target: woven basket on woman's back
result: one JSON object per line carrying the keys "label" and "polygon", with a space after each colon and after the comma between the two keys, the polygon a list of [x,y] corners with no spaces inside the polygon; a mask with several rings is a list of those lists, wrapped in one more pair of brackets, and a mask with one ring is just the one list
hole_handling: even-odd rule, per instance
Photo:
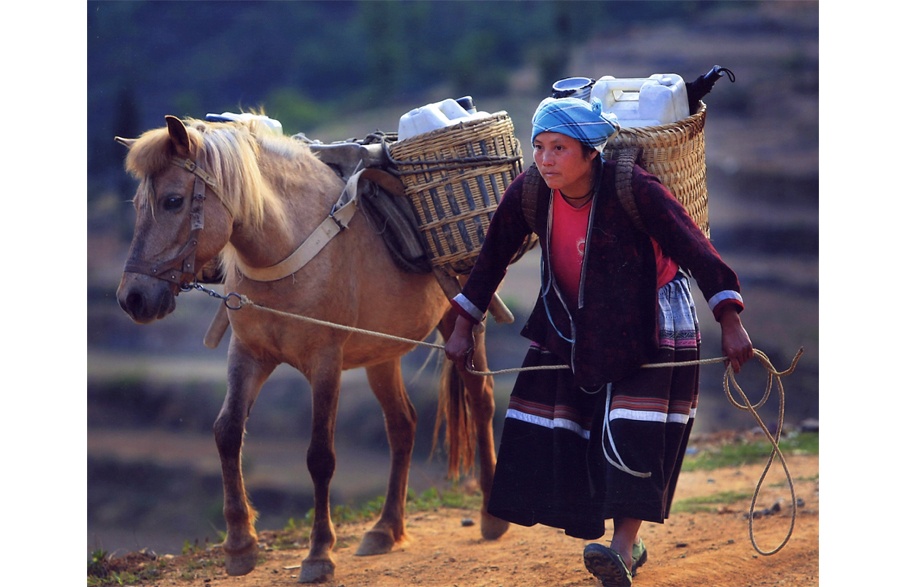
{"label": "woven basket on woman's back", "polygon": [[513,124],[507,112],[499,112],[490,116],[466,121],[394,143],[389,146],[389,158],[398,170],[412,204],[432,265],[453,275],[464,275],[470,272],[483,243],[491,218],[506,188],[522,170],[522,156],[519,142],[515,137]]}
{"label": "woven basket on woman's back", "polygon": [[615,160],[619,151],[639,147],[643,150],[639,165],[659,178],[682,204],[699,227],[709,236],[708,195],[707,189],[704,127],[706,115],[706,105],[701,101],[697,112],[685,119],[662,125],[645,127],[623,128],[604,150],[604,157]]}

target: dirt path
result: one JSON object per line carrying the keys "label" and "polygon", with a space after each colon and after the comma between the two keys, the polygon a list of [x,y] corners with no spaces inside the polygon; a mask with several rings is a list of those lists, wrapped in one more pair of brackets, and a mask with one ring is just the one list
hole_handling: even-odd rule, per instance
{"label": "dirt path", "polygon": [[[650,558],[636,575],[635,586],[682,587],[701,585],[736,587],[805,587],[819,585],[819,533],[818,456],[787,456],[798,504],[795,525],[787,545],[774,555],[762,556],[751,545],[746,516],[763,464],[705,472],[682,473],[675,504],[691,499],[733,493],[746,496],[707,506],[710,511],[675,513],[665,525],[645,524],[642,533]],[[327,587],[400,587],[423,586],[448,587],[495,587],[594,586],[598,584],[582,565],[581,552],[585,542],[565,536],[560,530],[541,526],[529,528],[514,525],[499,541],[484,542],[477,527],[463,524],[467,518],[478,520],[477,510],[443,509],[431,512],[412,514],[408,520],[409,542],[385,556],[359,557],[352,555],[369,524],[347,524],[339,526],[335,557],[337,565],[336,577]],[[272,548],[274,541],[285,536],[267,532],[260,537],[268,544],[255,571],[244,577],[227,577],[219,548],[190,556],[171,557],[162,574],[151,581],[134,585],[266,587],[296,585],[301,560],[306,554],[304,535],[295,546]],[[776,549],[791,529],[791,494],[779,463],[773,464],[755,508],[761,512],[779,502],[781,510],[755,519],[753,529],[757,545],[764,553]],[[140,564],[133,554],[132,571]],[[609,533],[601,541],[608,544]]]}

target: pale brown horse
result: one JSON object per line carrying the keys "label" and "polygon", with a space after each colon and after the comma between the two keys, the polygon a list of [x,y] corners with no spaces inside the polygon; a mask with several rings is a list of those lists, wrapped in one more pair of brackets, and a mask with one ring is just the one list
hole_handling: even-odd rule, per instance
{"label": "pale brown horse", "polygon": [[[334,433],[342,370],[362,367],[383,410],[392,459],[382,514],[362,540],[357,555],[385,554],[406,538],[404,514],[417,414],[402,382],[401,357],[415,346],[407,341],[393,340],[293,319],[298,315],[412,340],[423,340],[436,329],[447,339],[454,317],[444,293],[432,274],[408,273],[398,268],[382,240],[360,212],[302,268],[276,281],[256,281],[246,276],[256,268],[269,268],[290,256],[329,215],[345,183],[301,142],[257,128],[254,123],[212,123],[167,117],[166,127],[148,131],[137,139],[116,139],[129,148],[125,166],[140,182],[133,202],[137,212],[135,232],[117,294],[120,306],[138,323],[148,323],[172,313],[181,287],[193,282],[200,268],[221,256],[225,275],[224,290],[244,296],[253,303],[228,311],[232,331],[227,361],[227,396],[213,427],[223,472],[226,570],[231,575],[249,574],[259,557],[254,515],[242,477],[241,451],[246,419],[262,385],[279,363],[290,364],[310,382],[313,408],[312,429],[306,460],[314,485],[315,512],[309,553],[303,561],[300,582],[317,582],[333,578],[335,566],[331,553],[336,537],[329,510],[329,487],[335,467]],[[445,366],[445,392],[456,390],[466,403],[451,410],[446,426],[453,449],[479,449],[480,485],[486,505],[490,492],[495,463],[492,423],[494,408],[493,379],[465,374],[463,395],[458,372]],[[488,514],[482,505],[481,532],[486,539],[499,538],[509,525]],[[463,456],[449,455],[451,474],[474,461],[473,451]],[[483,351],[473,359],[476,370],[487,370]],[[456,427],[468,419],[475,431]]]}

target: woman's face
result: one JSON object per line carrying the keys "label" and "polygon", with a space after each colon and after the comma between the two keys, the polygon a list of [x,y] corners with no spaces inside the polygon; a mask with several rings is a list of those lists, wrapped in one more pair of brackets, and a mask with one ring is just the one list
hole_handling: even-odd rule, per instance
{"label": "woman's face", "polygon": [[559,133],[546,131],[537,135],[533,142],[533,150],[534,160],[544,180],[551,189],[557,189],[570,198],[579,198],[587,194],[591,188],[591,177],[593,161],[598,154],[597,150],[591,150],[589,154],[585,154],[581,143],[572,137]]}

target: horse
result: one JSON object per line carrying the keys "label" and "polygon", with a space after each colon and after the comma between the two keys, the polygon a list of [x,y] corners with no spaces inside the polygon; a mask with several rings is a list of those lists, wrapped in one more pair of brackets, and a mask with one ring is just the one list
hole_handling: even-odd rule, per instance
{"label": "horse", "polygon": [[[452,331],[456,315],[435,275],[398,268],[382,238],[364,215],[357,214],[300,268],[276,279],[255,279],[260,271],[282,266],[321,223],[328,224],[334,206],[347,184],[302,141],[268,131],[255,121],[213,122],[166,116],[166,126],[146,131],[135,139],[115,138],[128,149],[124,167],[139,183],[133,199],[136,215],[134,234],[117,292],[118,303],[136,324],[147,324],[173,313],[179,292],[190,289],[205,269],[215,265],[224,275],[227,315],[232,330],[227,353],[227,394],[212,428],[222,467],[226,537],[222,546],[228,575],[248,575],[256,565],[258,549],[254,510],[242,475],[241,453],[246,421],[264,382],[279,364],[289,364],[309,380],[313,410],[307,465],[314,487],[314,511],[308,556],[302,560],[300,582],[332,581],[336,569],[332,553],[336,538],[330,512],[329,490],[336,463],[334,436],[342,370],[362,368],[383,412],[390,453],[390,465],[383,509],[355,552],[360,556],[384,554],[406,541],[405,502],[417,417],[404,385],[400,359],[436,329],[445,341]],[[458,477],[460,468],[474,470],[476,446],[482,502],[480,519],[481,535],[490,541],[502,537],[510,524],[486,512],[496,462],[492,423],[495,408],[492,377],[459,372],[445,357],[439,393],[440,414],[434,426],[445,428],[449,475]],[[487,370],[482,331],[472,363],[477,371]],[[232,294],[253,304],[235,306]],[[397,338],[373,337],[370,332],[383,333]],[[313,317],[316,321],[297,320],[296,316]]]}

